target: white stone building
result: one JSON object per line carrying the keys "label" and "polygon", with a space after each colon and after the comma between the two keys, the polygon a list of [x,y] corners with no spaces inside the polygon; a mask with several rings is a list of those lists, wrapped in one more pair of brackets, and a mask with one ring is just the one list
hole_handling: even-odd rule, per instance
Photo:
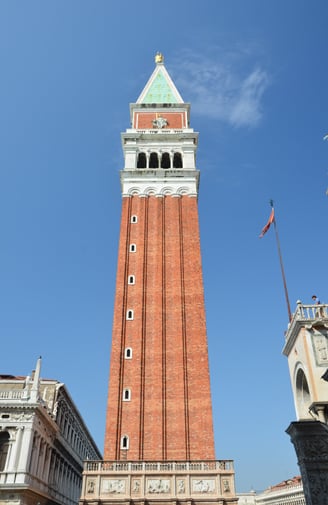
{"label": "white stone building", "polygon": [[237,493],[238,501],[238,505],[256,505],[256,491],[254,490],[248,491],[250,492]]}
{"label": "white stone building", "polygon": [[36,368],[31,377],[6,375],[0,375],[0,505],[72,505],[78,502],[81,489],[83,459],[101,459],[101,454],[86,427],[64,384],[56,380],[40,379],[41,359],[38,359]]}
{"label": "white stone building", "polygon": [[283,353],[287,355],[297,420],[317,420],[328,425],[328,383],[325,374],[328,369],[328,304],[316,304],[306,305],[298,300],[296,310],[286,332]]}
{"label": "white stone building", "polygon": [[251,491],[247,493],[241,493],[237,494],[238,498],[238,505],[306,505],[303,489],[302,481],[300,476],[297,476],[273,486],[271,486],[262,492]]}
{"label": "white stone building", "polygon": [[297,421],[291,423],[287,431],[295,448],[302,477],[303,485],[307,503],[327,504],[328,478],[328,339],[328,304],[320,302],[316,295],[312,296],[313,303],[304,305],[301,301],[297,301],[297,306],[286,331],[283,353],[287,356],[294,399]]}
{"label": "white stone building", "polygon": [[297,476],[270,487],[263,492],[257,495],[256,500],[256,505],[306,505],[301,477]]}

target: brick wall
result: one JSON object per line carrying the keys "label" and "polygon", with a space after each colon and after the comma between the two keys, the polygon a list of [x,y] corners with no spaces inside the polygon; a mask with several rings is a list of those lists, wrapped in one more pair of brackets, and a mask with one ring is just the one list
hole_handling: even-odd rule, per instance
{"label": "brick wall", "polygon": [[[104,459],[119,459],[125,457],[120,449],[120,436],[129,435],[130,446],[126,456],[128,460],[181,460],[214,459],[214,449],[203,288],[199,238],[197,200],[188,196],[146,197],[133,196],[123,199],[112,343],[112,347]],[[123,388],[131,389],[131,401],[122,403]],[[131,360],[124,359],[124,350],[127,346],[132,348],[133,356]],[[126,311],[133,308],[135,318],[131,321],[126,321]],[[128,275],[135,275],[135,284],[129,286],[127,282]],[[128,252],[130,243],[136,244],[137,249],[135,253]],[[130,223],[131,215],[137,215],[137,223]]]}
{"label": "brick wall", "polygon": [[183,128],[187,127],[186,122],[185,112],[168,112],[143,112],[142,113],[136,112],[134,116],[133,127],[139,129],[152,129],[153,127],[152,121],[160,116],[165,118],[168,122],[167,128]]}

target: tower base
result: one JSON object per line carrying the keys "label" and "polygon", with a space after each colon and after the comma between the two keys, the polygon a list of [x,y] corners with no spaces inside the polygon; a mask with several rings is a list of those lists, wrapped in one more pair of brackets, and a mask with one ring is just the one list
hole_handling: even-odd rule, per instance
{"label": "tower base", "polygon": [[234,473],[233,462],[229,460],[219,461],[163,461],[159,462],[123,461],[86,461],[83,474],[82,492],[79,505],[116,505],[120,503],[121,505],[138,504],[157,505],[166,503],[171,504],[178,504],[182,503],[195,505],[226,504],[237,505],[238,500],[235,495]]}

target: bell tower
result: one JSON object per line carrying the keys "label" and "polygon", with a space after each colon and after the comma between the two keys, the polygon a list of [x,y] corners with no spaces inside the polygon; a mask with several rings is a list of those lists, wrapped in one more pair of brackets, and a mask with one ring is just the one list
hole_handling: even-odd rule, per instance
{"label": "bell tower", "polygon": [[214,447],[202,277],[198,222],[197,200],[199,176],[195,163],[198,135],[189,125],[189,104],[184,103],[164,66],[162,57],[157,54],[157,65],[136,103],[130,106],[132,127],[121,135],[125,163],[121,175],[123,201],[116,290],[104,459],[188,460],[193,459],[214,459]]}
{"label": "bell tower", "polygon": [[157,53],[154,71],[136,102],[130,105],[131,125],[122,135],[124,167],[121,173],[122,209],[113,326],[104,456],[105,462],[86,462],[81,504],[96,499],[108,503],[140,501],[144,502],[181,501],[235,503],[233,461],[215,461],[212,414],[197,202],[199,183],[199,171],[196,167],[196,155],[198,135],[189,125],[190,105],[184,102],[165,67],[162,54]]}

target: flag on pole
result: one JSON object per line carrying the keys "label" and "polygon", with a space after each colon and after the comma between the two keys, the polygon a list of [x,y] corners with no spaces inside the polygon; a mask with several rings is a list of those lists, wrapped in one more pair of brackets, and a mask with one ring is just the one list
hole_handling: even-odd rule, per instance
{"label": "flag on pole", "polygon": [[259,234],[259,238],[262,238],[269,229],[271,225],[274,221],[275,217],[274,216],[274,208],[272,207],[271,213],[268,221],[264,227],[263,228],[260,235]]}

